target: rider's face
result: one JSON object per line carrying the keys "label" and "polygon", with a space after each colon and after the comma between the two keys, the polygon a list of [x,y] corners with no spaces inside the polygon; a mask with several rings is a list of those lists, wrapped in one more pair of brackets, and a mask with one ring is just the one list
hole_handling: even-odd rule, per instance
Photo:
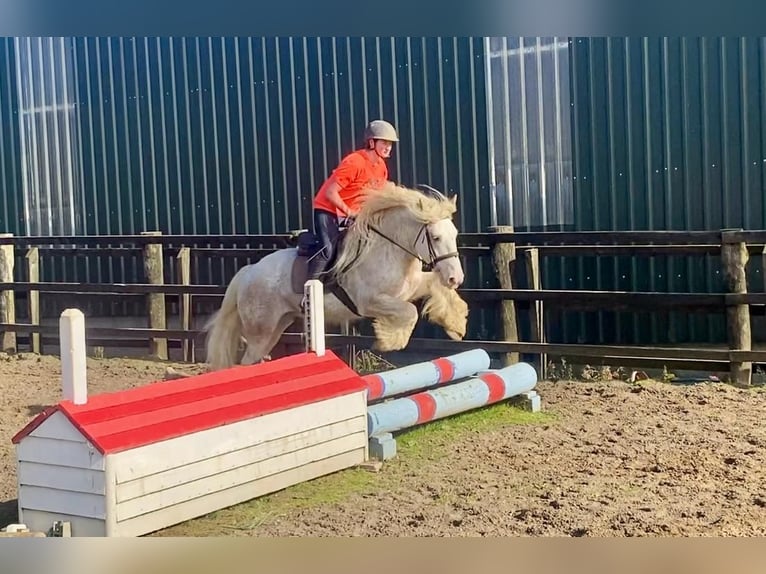
{"label": "rider's face", "polygon": [[374,149],[379,156],[383,158],[389,158],[393,147],[393,142],[384,140],[377,139],[379,140],[374,140]]}

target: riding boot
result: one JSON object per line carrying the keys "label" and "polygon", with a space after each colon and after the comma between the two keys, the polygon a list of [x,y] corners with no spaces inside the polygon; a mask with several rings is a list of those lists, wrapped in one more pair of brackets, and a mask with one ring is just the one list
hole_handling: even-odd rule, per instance
{"label": "riding boot", "polygon": [[[325,272],[327,267],[328,261],[323,255],[322,253],[317,253],[307,261],[307,280],[317,280],[322,281],[322,276]],[[305,295],[301,302],[301,309],[304,313],[307,301]]]}
{"label": "riding boot", "polygon": [[324,257],[322,253],[318,253],[308,260],[307,280],[314,280],[312,279],[322,280],[322,276],[325,272],[329,261]]}

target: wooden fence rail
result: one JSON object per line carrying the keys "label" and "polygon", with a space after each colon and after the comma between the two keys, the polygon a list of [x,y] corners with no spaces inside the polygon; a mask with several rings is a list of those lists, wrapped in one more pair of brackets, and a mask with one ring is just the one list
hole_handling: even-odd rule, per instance
{"label": "wooden fence rail", "polygon": [[[502,340],[491,341],[477,340],[456,342],[445,339],[414,339],[411,346],[420,350],[452,352],[477,346],[505,355],[506,361],[517,361],[520,353],[557,356],[598,358],[637,364],[665,364],[727,368],[733,381],[750,384],[753,362],[766,362],[766,351],[752,350],[751,315],[763,315],[766,308],[766,292],[748,293],[745,270],[752,257],[765,257],[766,231],[729,230],[692,232],[517,232],[501,226],[490,233],[472,233],[460,235],[460,252],[463,257],[491,257],[499,289],[461,289],[460,294],[474,308],[496,306],[502,319]],[[151,232],[128,236],[93,236],[17,237],[0,233],[0,330],[5,351],[17,349],[16,333],[30,334],[30,345],[36,352],[47,342],[56,341],[57,327],[40,324],[39,296],[60,296],[112,298],[139,297],[147,298],[147,328],[90,327],[87,332],[90,342],[111,342],[120,346],[147,345],[152,355],[167,359],[168,349],[182,347],[184,360],[193,360],[195,343],[203,334],[193,326],[192,302],[198,298],[221,299],[227,286],[192,283],[190,262],[193,258],[257,260],[279,248],[293,245],[297,233],[266,235],[165,235]],[[547,309],[614,311],[675,311],[726,315],[728,349],[704,348],[558,344],[546,342],[543,317]],[[638,257],[719,255],[726,291],[717,293],[643,292],[545,289],[540,276],[540,259],[553,256],[576,257],[627,256]],[[143,262],[145,283],[92,284],[72,282],[40,282],[41,259],[54,256],[64,258],[132,257]],[[368,337],[329,334],[328,345],[368,347],[372,339]],[[167,329],[166,297],[178,297],[181,329]],[[15,322],[15,299],[17,293],[28,294],[29,325]],[[518,341],[518,317],[521,311],[530,315],[532,341]],[[529,289],[514,288],[512,271],[520,257]],[[175,282],[165,283],[163,261],[174,258]],[[26,253],[27,273],[14,272],[13,263],[16,253]],[[300,341],[300,334],[288,332],[282,340],[292,345]],[[14,281],[25,274],[28,281]]]}

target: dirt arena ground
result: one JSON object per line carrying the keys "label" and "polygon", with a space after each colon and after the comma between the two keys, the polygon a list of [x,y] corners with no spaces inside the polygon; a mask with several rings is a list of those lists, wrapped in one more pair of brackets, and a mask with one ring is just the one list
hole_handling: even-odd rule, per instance
{"label": "dirt arena ground", "polygon": [[[399,457],[368,476],[362,489],[312,505],[297,505],[255,521],[245,521],[215,530],[222,519],[237,521],[233,511],[200,521],[209,525],[202,531],[183,524],[163,531],[159,535],[352,536],[758,536],[766,535],[766,393],[761,388],[739,389],[720,383],[678,385],[649,381],[639,383],[611,382],[543,382],[538,385],[545,415],[525,424],[497,424],[476,433],[469,429],[441,444],[442,456]],[[44,407],[58,400],[60,393],[60,366],[57,357],[23,354],[19,356],[0,356],[0,527],[16,520],[16,468],[11,436]],[[161,379],[168,364],[137,359],[88,359],[89,392],[97,393],[147,384]],[[188,372],[198,372],[202,366],[173,365]]]}

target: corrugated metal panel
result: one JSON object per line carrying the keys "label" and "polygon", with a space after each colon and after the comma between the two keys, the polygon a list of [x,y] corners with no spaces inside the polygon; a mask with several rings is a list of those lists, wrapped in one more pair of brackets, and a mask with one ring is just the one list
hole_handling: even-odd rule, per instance
{"label": "corrugated metal panel", "polygon": [[631,38],[627,39],[576,39],[572,51],[573,73],[575,152],[577,164],[577,225],[579,229],[652,229],[687,230],[738,227],[763,229],[766,222],[762,189],[766,165],[764,150],[764,74],[766,40],[753,38]]}
{"label": "corrugated metal panel", "polygon": [[518,231],[564,229],[574,223],[570,113],[569,44],[567,38],[547,37],[528,38],[499,37],[486,39],[488,96],[488,124],[492,162],[492,216],[494,224],[513,225]]}
{"label": "corrugated metal panel", "polygon": [[0,232],[19,234],[25,233],[25,222],[23,205],[22,172],[20,162],[20,154],[21,144],[19,136],[18,105],[18,95],[14,45],[13,38],[0,38],[0,186],[2,186],[2,196],[0,200]]}
{"label": "corrugated metal panel", "polygon": [[[695,230],[735,227],[762,229],[766,223],[763,182],[766,175],[765,92],[766,46],[764,39],[746,38],[618,38],[609,39],[576,39],[572,46],[573,133],[575,165],[576,227],[582,230],[636,229]],[[656,258],[651,260],[626,258],[569,260],[564,275],[583,288],[602,289],[710,292],[723,288],[717,258]],[[668,315],[581,315],[578,324],[567,329],[569,336],[591,341],[675,342],[722,340],[725,334],[723,317]],[[759,261],[752,261],[752,273],[762,282]]]}
{"label": "corrugated metal panel", "polygon": [[399,127],[402,139],[391,162],[391,176],[406,184],[426,183],[461,194],[461,228],[468,231],[483,227],[488,212],[484,112],[482,48],[479,39],[347,38],[102,38],[75,40],[75,72],[80,110],[86,233],[128,233],[156,229],[168,233],[273,233],[310,225],[311,196],[341,157],[356,147],[366,121],[382,115]]}
{"label": "corrugated metal panel", "polygon": [[[492,207],[491,218],[494,225],[511,225],[518,231],[571,229],[574,223],[570,68],[568,39],[556,37],[495,37],[485,39],[487,78],[489,147],[492,152],[490,173]],[[555,260],[546,257],[543,261],[544,287],[549,288],[554,280],[560,285],[564,279],[564,259]],[[560,338],[561,317],[549,315],[549,338],[556,341]],[[529,340],[530,331],[527,313],[519,313],[520,338]],[[516,266],[516,285],[527,288],[523,263]]]}
{"label": "corrugated metal panel", "polygon": [[77,168],[78,164],[73,84],[70,74],[71,43],[63,38],[17,38],[14,43],[19,101],[19,122],[21,166],[23,178],[25,216],[28,233],[35,235],[65,235],[74,233],[77,227],[79,182]]}
{"label": "corrugated metal panel", "polygon": [[[30,154],[30,194],[60,193],[56,187],[38,185],[41,174],[81,192],[83,219],[76,232],[91,234],[131,233],[157,229],[167,233],[273,233],[309,224],[311,196],[341,157],[356,147],[365,122],[375,117],[387,117],[399,127],[402,139],[391,162],[391,177],[410,185],[423,182],[461,195],[461,228],[471,232],[486,226],[488,215],[483,51],[480,39],[446,38],[121,38],[21,39],[19,56],[5,40],[9,73],[3,75],[8,110],[17,99],[16,73],[20,73],[25,107],[39,112],[27,131],[42,142]],[[39,106],[55,108],[66,113],[40,122]],[[76,130],[69,125],[69,115],[76,114]],[[57,223],[71,227],[71,215]],[[70,164],[78,167],[74,174],[64,172]],[[16,129],[14,122],[6,122],[7,129]]]}
{"label": "corrugated metal panel", "polygon": [[[53,174],[81,201],[74,224],[77,234],[133,233],[154,228],[171,233],[271,233],[309,224],[310,197],[341,156],[356,146],[365,121],[381,115],[395,121],[403,139],[393,153],[391,176],[408,185],[424,182],[461,195],[461,230],[479,231],[491,223],[489,213],[483,47],[481,39],[451,38],[203,38],[157,39],[136,38],[16,39],[26,48],[19,64],[12,37],[0,40],[0,175],[3,186],[3,228],[15,233],[47,233],[49,228],[73,227],[71,213],[54,218],[49,210],[25,227],[22,173],[31,174],[30,193],[46,196],[52,188],[40,185],[40,175]],[[23,169],[20,131],[18,65],[23,67],[22,83],[29,101],[22,105],[71,105],[77,121],[74,131],[67,117],[36,122],[28,131],[42,142],[44,129],[49,135],[59,128],[59,142],[48,141],[49,150],[40,149],[35,164]],[[57,151],[74,155],[56,165]],[[76,167],[74,173],[62,173],[70,164]]]}

